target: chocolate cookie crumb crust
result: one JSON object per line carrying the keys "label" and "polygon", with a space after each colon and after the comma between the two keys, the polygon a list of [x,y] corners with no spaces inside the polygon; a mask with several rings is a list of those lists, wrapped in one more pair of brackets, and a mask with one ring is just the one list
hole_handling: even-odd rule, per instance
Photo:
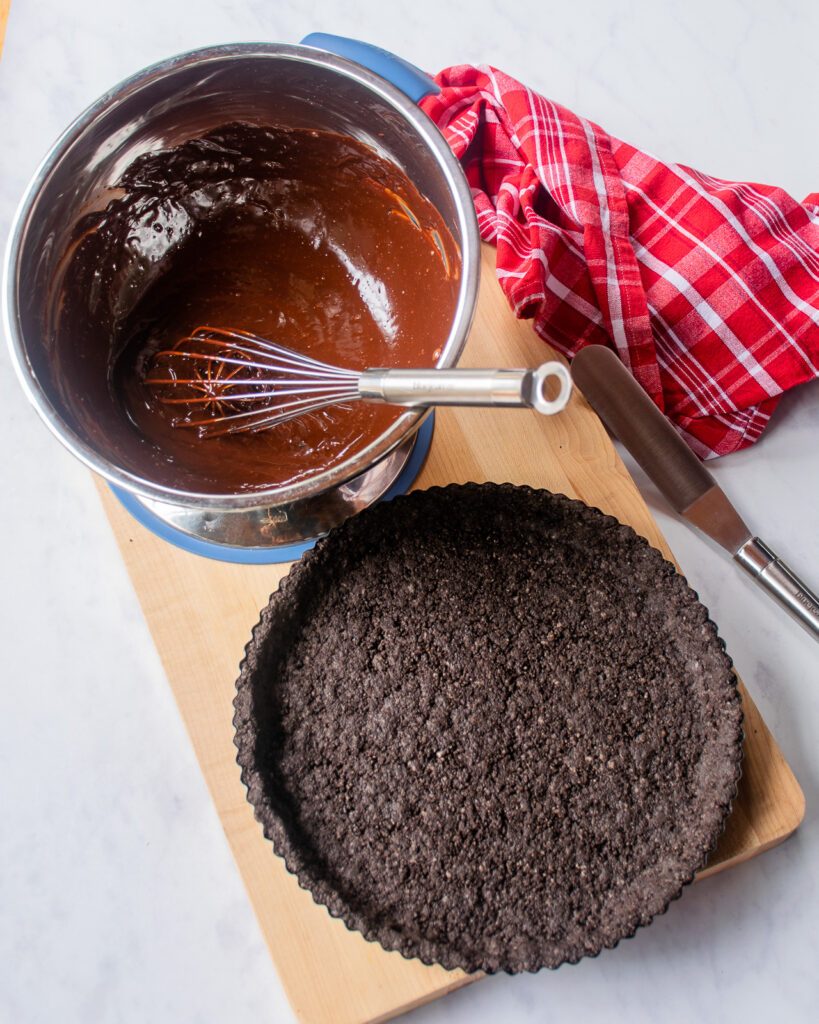
{"label": "chocolate cookie crumb crust", "polygon": [[576,500],[524,487],[468,484],[417,492],[371,508],[334,531],[293,567],[253,631],[237,685],[235,725],[242,779],[265,834],[293,874],[331,914],[389,950],[453,969],[514,972],[558,966],[613,946],[666,909],[703,864],[723,828],[741,771],[742,711],[732,666],[706,610],[672,565],[629,528]]}

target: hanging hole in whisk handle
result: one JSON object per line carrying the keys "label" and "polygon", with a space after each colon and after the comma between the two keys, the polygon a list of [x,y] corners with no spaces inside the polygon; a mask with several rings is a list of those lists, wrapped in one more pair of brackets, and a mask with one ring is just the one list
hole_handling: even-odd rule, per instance
{"label": "hanging hole in whisk handle", "polygon": [[562,363],[555,361],[549,361],[532,371],[529,397],[531,406],[538,412],[545,415],[551,415],[562,411],[567,405],[572,389],[572,381],[569,371]]}

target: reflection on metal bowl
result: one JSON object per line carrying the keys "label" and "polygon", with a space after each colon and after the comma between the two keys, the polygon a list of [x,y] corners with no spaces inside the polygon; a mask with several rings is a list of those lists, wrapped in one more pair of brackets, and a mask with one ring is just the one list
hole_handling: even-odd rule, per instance
{"label": "reflection on metal bowl", "polygon": [[54,368],[71,359],[73,348],[62,339],[60,357],[55,359],[54,297],[65,263],[66,248],[81,218],[97,210],[136,158],[196,138],[229,121],[343,133],[359,140],[399,167],[419,193],[432,203],[453,239],[459,257],[457,298],[450,325],[442,327],[437,366],[454,366],[466,340],[476,300],[478,272],[478,232],[469,188],[459,165],[437,129],[410,99],[386,80],[350,60],[308,47],[246,44],[195,51],[151,67],[118,86],[83,113],[57,141],[36,174],[23,199],[12,230],[7,251],[3,301],[6,329],[18,374],[37,411],[62,443],[89,467],[132,494],[177,530],[221,544],[248,546],[288,544],[314,537],[384,494],[407,460],[423,413],[417,409],[403,412],[369,443],[320,473],[260,490],[237,487],[220,492],[179,483],[121,459],[114,439],[117,431],[104,402],[91,393],[73,396],[88,403],[93,431],[68,406]]}

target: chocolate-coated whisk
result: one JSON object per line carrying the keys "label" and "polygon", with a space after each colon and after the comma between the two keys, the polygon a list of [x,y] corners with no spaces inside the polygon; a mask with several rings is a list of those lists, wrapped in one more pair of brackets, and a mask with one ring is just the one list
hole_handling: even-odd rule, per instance
{"label": "chocolate-coated whisk", "polygon": [[[174,425],[197,429],[204,438],[268,429],[294,418],[331,406],[360,400],[418,407],[441,405],[530,407],[543,414],[553,414],[565,408],[572,388],[568,370],[559,362],[548,362],[535,369],[371,369],[355,371],[328,364],[248,332],[233,329],[202,326],[171,348],[156,353],[145,381],[157,394],[160,401],[181,410]],[[545,392],[551,378],[559,384],[558,395],[548,399]]]}

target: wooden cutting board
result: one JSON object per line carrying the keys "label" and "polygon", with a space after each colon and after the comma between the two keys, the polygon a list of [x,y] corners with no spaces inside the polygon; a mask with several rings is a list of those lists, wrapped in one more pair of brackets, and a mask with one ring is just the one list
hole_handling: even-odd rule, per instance
{"label": "wooden cutting board", "polygon": [[2,52],[8,16],[9,12],[10,0],[0,0],[0,55]]}
{"label": "wooden cutting board", "polygon": [[[298,1020],[315,1024],[358,1024],[385,1020],[476,979],[406,959],[367,942],[318,907],[273,854],[245,798],[233,747],[232,702],[238,665],[258,614],[288,567],[284,566],[239,566],[215,562],[183,552],[154,537],[132,519],[100,481],[100,493],[277,970]],[[529,484],[578,497],[631,525],[670,558],[670,550],[596,416],[578,393],[564,413],[551,419],[516,410],[438,410],[432,448],[416,486],[488,480]],[[743,861],[782,841],[796,829],[804,813],[804,798],[796,780],[748,694],[743,690],[746,736],[744,770],[740,791],[725,832],[702,877]],[[482,285],[476,321],[461,364],[467,366],[535,366],[551,354],[529,325],[514,319],[494,278],[494,250],[485,247]]]}

